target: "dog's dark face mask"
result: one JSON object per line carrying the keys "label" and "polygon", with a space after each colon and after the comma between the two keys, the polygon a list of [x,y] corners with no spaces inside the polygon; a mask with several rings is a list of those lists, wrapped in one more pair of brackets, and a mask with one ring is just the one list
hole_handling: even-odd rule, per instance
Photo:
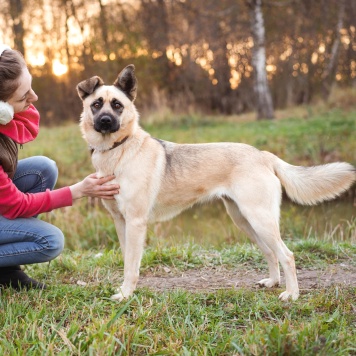
{"label": "dog's dark face mask", "polygon": [[124,108],[123,104],[117,99],[113,98],[109,102],[105,102],[103,98],[100,97],[94,100],[90,106],[93,115],[93,119],[94,129],[98,132],[103,134],[114,133],[120,129],[120,122],[119,118]]}
{"label": "dog's dark face mask", "polygon": [[[108,134],[116,132],[120,129],[120,118],[124,108],[124,106],[118,98],[115,98],[115,93],[109,90],[109,95],[107,91],[100,92],[95,96],[95,92],[104,86],[104,82],[98,75],[78,83],[77,88],[78,94],[83,102],[89,97],[93,96],[90,108],[93,118],[93,126],[96,131],[104,134]],[[134,72],[135,68],[132,64],[125,67],[119,74],[112,86],[116,88],[125,94],[131,101],[135,101],[137,90],[137,80]]]}

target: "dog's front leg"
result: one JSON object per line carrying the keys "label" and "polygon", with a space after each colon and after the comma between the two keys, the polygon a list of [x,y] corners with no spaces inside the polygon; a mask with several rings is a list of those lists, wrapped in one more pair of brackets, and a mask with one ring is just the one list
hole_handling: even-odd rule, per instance
{"label": "dog's front leg", "polygon": [[114,216],[114,222],[116,230],[119,240],[123,258],[125,258],[125,253],[126,239],[126,235],[125,237],[126,232],[125,225],[126,227],[125,221],[122,215],[120,214],[116,214],[118,215]]}
{"label": "dog's front leg", "polygon": [[120,244],[121,249],[123,257],[125,256],[125,225],[125,220],[122,214],[119,209],[118,204],[116,201],[108,200],[102,200],[102,202],[104,206],[110,213],[113,219]]}
{"label": "dog's front leg", "polygon": [[137,282],[138,284],[140,266],[143,253],[147,228],[147,218],[139,218],[126,218],[125,244],[124,265],[124,281],[121,287],[117,291],[118,293],[113,295],[111,298],[120,301],[131,296],[136,288]]}

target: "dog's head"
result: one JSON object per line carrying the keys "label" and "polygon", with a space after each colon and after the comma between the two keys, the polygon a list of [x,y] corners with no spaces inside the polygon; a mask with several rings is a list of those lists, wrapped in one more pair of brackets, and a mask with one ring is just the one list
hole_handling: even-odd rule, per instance
{"label": "dog's head", "polygon": [[132,123],[138,119],[137,112],[133,103],[136,97],[137,87],[137,80],[134,73],[135,65],[127,65],[119,74],[113,85],[104,85],[104,81],[100,77],[96,76],[81,82],[77,85],[77,91],[83,102],[83,113],[81,119],[81,126],[85,135],[92,134],[93,129],[104,137],[111,136],[111,141],[116,141],[129,135]]}

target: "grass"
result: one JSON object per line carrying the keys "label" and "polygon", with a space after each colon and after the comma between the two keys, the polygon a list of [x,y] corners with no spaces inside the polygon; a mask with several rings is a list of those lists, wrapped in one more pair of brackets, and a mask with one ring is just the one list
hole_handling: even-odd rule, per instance
{"label": "grass", "polygon": [[[214,292],[190,292],[183,290],[156,292],[141,287],[130,300],[120,303],[108,299],[113,292],[114,271],[122,273],[122,261],[118,250],[107,250],[99,257],[93,251],[67,251],[49,265],[37,265],[29,267],[33,275],[46,279],[53,286],[45,291],[15,292],[11,290],[2,291],[0,301],[0,321],[2,328],[0,339],[0,353],[8,355],[147,355],[262,355],[350,355],[355,353],[356,336],[354,332],[356,320],[356,288],[337,286],[304,292],[297,302],[280,303],[277,290],[226,289]],[[249,244],[220,250],[204,250],[198,246],[179,246],[158,250],[148,247],[143,262],[143,273],[159,264],[169,265],[180,271],[212,265],[259,268],[262,262],[259,252]],[[351,258],[354,262],[356,255],[356,247],[348,244],[323,244],[317,241],[306,244],[298,240],[293,246],[298,252],[298,259],[302,267],[313,261],[313,268],[321,268],[324,264]],[[75,285],[78,280],[82,281],[82,285]]]}
{"label": "grass", "polygon": [[[191,291],[184,289],[158,291],[140,287],[133,297],[125,302],[117,303],[109,299],[123,275],[123,262],[112,220],[97,201],[84,199],[71,207],[40,216],[62,229],[66,237],[66,249],[60,256],[49,264],[26,266],[30,275],[46,282],[51,287],[44,291],[27,291],[2,290],[0,296],[0,354],[5,355],[303,355],[356,355],[356,288],[342,284],[329,287],[304,290],[296,302],[281,303],[277,298],[282,289],[227,288],[217,291]],[[215,117],[187,116],[171,117],[159,123],[142,123],[154,137],[180,142],[240,141],[271,151],[293,164],[317,164],[341,159],[356,164],[355,121],[356,112],[353,106],[346,109],[322,107],[317,109],[313,107],[278,113],[278,119],[272,122],[255,122],[249,117]],[[260,252],[230,223],[220,204],[210,207],[204,206],[187,212],[170,222],[150,226],[141,270],[143,275],[156,275],[166,268],[177,274],[204,268],[243,271],[266,271],[266,264]],[[316,208],[299,208],[293,204],[283,204],[281,229],[287,245],[295,254],[298,268],[320,270],[336,264],[356,265],[356,220],[351,196]],[[37,140],[24,146],[20,153],[22,157],[43,153],[57,161],[60,173],[59,186],[72,184],[93,171],[89,155],[76,123],[54,129],[43,127]]]}

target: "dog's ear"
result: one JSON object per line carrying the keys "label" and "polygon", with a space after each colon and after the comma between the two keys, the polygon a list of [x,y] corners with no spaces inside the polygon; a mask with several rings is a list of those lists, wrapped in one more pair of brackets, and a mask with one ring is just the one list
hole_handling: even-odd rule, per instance
{"label": "dog's ear", "polygon": [[134,101],[136,97],[137,91],[137,80],[134,73],[135,69],[134,64],[129,64],[131,65],[126,66],[119,74],[116,80],[113,85],[115,86],[125,93],[128,98],[132,101]]}
{"label": "dog's ear", "polygon": [[77,90],[79,97],[83,100],[90,95],[100,86],[104,85],[104,82],[100,77],[96,76],[92,77],[92,78],[85,80],[81,82],[77,85]]}

